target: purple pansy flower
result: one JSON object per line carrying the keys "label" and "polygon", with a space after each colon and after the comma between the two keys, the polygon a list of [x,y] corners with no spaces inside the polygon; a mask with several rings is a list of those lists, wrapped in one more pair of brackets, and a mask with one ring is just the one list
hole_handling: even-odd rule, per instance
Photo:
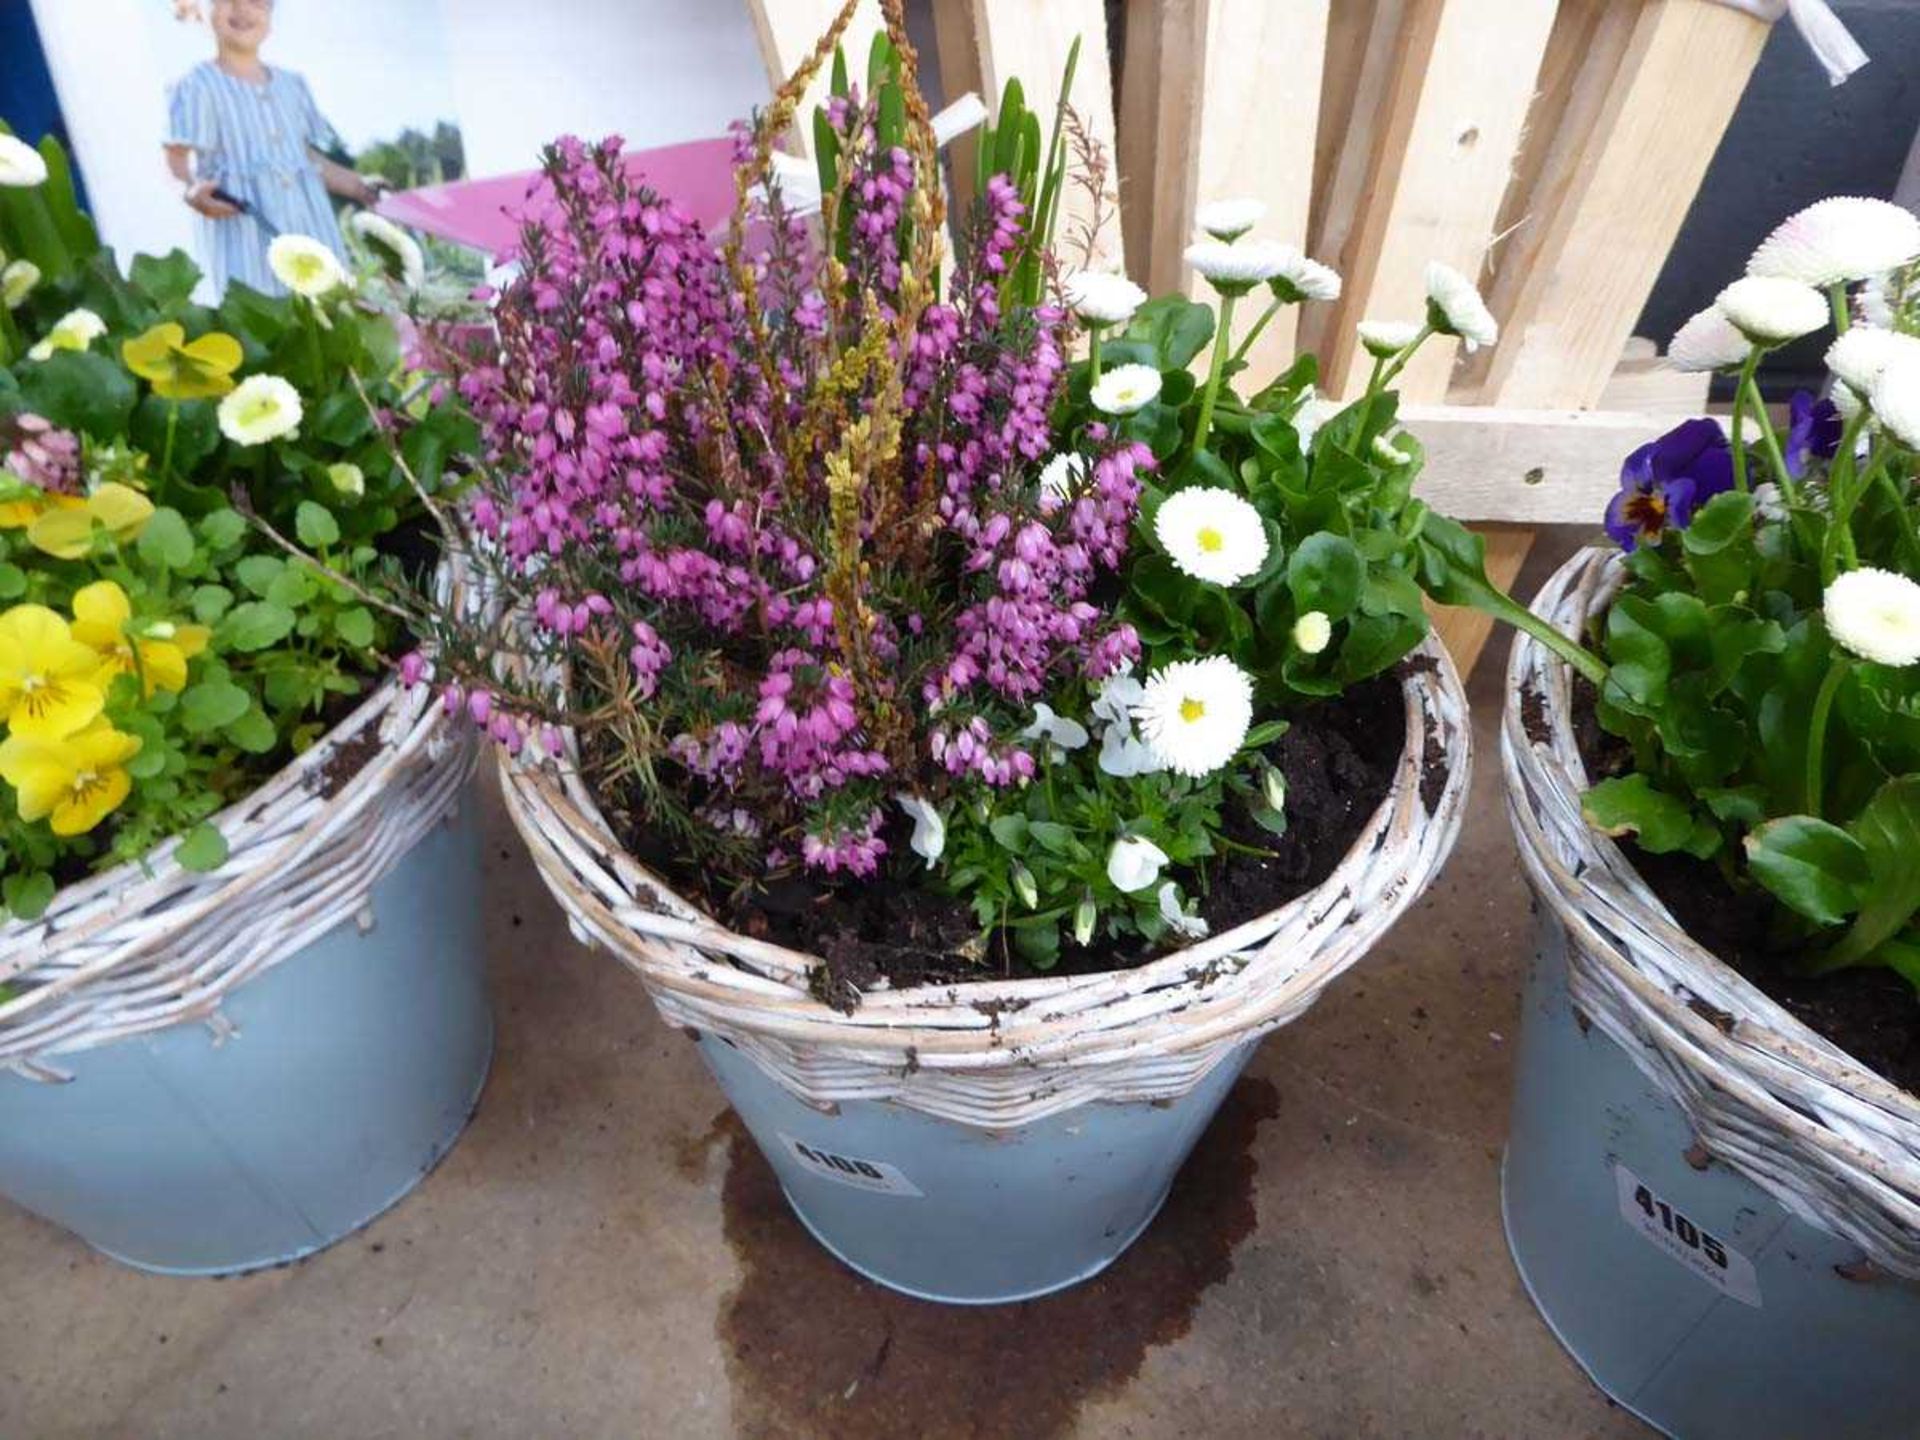
{"label": "purple pansy flower", "polygon": [[1733,486],[1731,454],[1726,436],[1717,422],[1705,418],[1689,420],[1631,453],[1623,466],[1620,491],[1608,505],[1605,520],[1606,532],[1627,552],[1642,543],[1658,544],[1667,527],[1685,528],[1697,507]]}
{"label": "purple pansy flower", "polygon": [[1809,391],[1798,391],[1791,398],[1789,406],[1789,428],[1784,457],[1788,474],[1797,479],[1805,474],[1810,458],[1831,459],[1836,452],[1842,435],[1843,423],[1837,408],[1830,400],[1816,399]]}

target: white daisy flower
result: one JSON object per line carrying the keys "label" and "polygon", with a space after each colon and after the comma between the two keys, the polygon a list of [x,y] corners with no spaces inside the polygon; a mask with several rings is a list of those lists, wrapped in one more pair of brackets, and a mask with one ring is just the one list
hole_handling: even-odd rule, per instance
{"label": "white daisy flower", "polygon": [[1232,585],[1257,572],[1266,561],[1270,546],[1261,516],[1245,499],[1221,487],[1194,486],[1171,493],[1158,509],[1153,522],[1155,535],[1176,566],[1190,577],[1213,584]]}
{"label": "white daisy flower", "polygon": [[1191,914],[1184,910],[1177,885],[1172,880],[1163,883],[1158,893],[1159,911],[1162,918],[1173,932],[1189,939],[1203,938],[1209,933],[1210,927],[1207,921],[1197,913]]}
{"label": "white daisy flower", "polygon": [[1088,730],[1076,720],[1056,714],[1044,701],[1035,704],[1035,719],[1018,733],[1020,738],[1031,740],[1044,738],[1050,747],[1051,757],[1056,763],[1065,758],[1066,752],[1084,747],[1091,740]]}
{"label": "white daisy flower", "polygon": [[1199,207],[1195,215],[1195,224],[1199,230],[1218,241],[1231,242],[1246,234],[1266,215],[1268,206],[1253,198],[1232,198],[1213,201]]}
{"label": "white daisy flower", "polygon": [[1920,660],[1920,585],[1906,576],[1875,568],[1862,568],[1842,574],[1826,589],[1822,610],[1829,632],[1840,645],[1864,659],[1888,666],[1908,666]]}
{"label": "white daisy flower", "polygon": [[1801,281],[1772,277],[1748,276],[1730,284],[1716,297],[1716,306],[1738,330],[1756,345],[1777,346],[1823,328],[1830,318],[1827,297]]}
{"label": "white daisy flower", "polygon": [[1146,680],[1146,695],[1135,711],[1143,740],[1165,767],[1192,778],[1208,775],[1231,762],[1251,727],[1253,690],[1251,677],[1226,657],[1216,656],[1170,664]]}
{"label": "white daisy flower", "polygon": [[1856,325],[1839,335],[1830,346],[1825,357],[1828,369],[1846,385],[1863,396],[1870,394],[1877,379],[1886,366],[1903,355],[1920,355],[1920,338],[1870,325]]}
{"label": "white daisy flower", "polygon": [[93,341],[106,333],[107,325],[98,314],[89,309],[82,307],[69,312],[56,322],[44,337],[28,351],[28,358],[37,361],[47,360],[56,350],[85,351]]}
{"label": "white daisy flower", "polygon": [[[1865,405],[1865,399],[1849,385],[1841,384],[1833,388],[1829,396],[1844,423],[1850,423],[1858,416]],[[1867,437],[1863,434],[1860,441],[1863,445],[1867,444]]]}
{"label": "white daisy flower", "polygon": [[1070,501],[1077,493],[1087,473],[1087,462],[1083,456],[1062,451],[1054,455],[1042,469],[1039,478],[1041,509],[1050,511]]}
{"label": "white daisy flower", "polygon": [[1294,646],[1304,654],[1317,655],[1324,651],[1330,642],[1332,631],[1331,621],[1325,612],[1314,610],[1301,615],[1292,627],[1291,636]]}
{"label": "white daisy flower", "polygon": [[[347,223],[350,231],[371,248],[383,253],[398,272],[397,277],[408,291],[418,290],[425,281],[425,256],[420,244],[399,225],[371,211],[361,210],[354,213]],[[806,161],[808,170],[815,174],[817,187],[817,167]]]}
{"label": "white daisy flower", "polygon": [[940,813],[931,803],[916,795],[901,793],[894,797],[897,804],[913,823],[913,829],[909,844],[913,851],[924,858],[930,870],[943,854],[946,837],[946,825]]}
{"label": "white daisy flower", "polygon": [[1125,324],[1148,298],[1145,291],[1122,274],[1094,271],[1079,271],[1062,278],[1062,289],[1068,304],[1082,320],[1095,325]]}
{"label": "white daisy flower", "polygon": [[1747,265],[1748,276],[1785,279],[1816,287],[1862,279],[1894,269],[1920,255],[1920,218],[1898,205],[1881,199],[1841,196],[1819,201],[1785,220],[1758,247]]}
{"label": "white daisy flower", "polygon": [[1473,282],[1455,268],[1433,260],[1426,268],[1425,284],[1429,302],[1429,322],[1437,332],[1458,337],[1470,353],[1481,345],[1493,345],[1498,339],[1498,325]]}
{"label": "white daisy flower", "polygon": [[1273,241],[1252,241],[1242,245],[1209,239],[1191,245],[1183,252],[1186,263],[1222,292],[1242,292],[1283,273],[1298,253]]}
{"label": "white daisy flower", "polygon": [[0,187],[26,188],[41,185],[47,178],[48,172],[45,160],[36,149],[13,135],[0,133]]}
{"label": "white daisy flower", "polygon": [[1717,306],[1711,306],[1693,315],[1674,335],[1667,346],[1666,360],[1673,369],[1694,373],[1720,370],[1742,365],[1751,353],[1752,344]]}
{"label": "white daisy flower", "polygon": [[1920,358],[1904,353],[1885,366],[1875,380],[1871,392],[1870,403],[1875,416],[1892,435],[1909,448],[1920,451]]}
{"label": "white daisy flower", "polygon": [[268,442],[293,432],[301,422],[303,411],[301,398],[296,388],[283,378],[271,375],[255,375],[244,380],[220,401],[217,412],[218,426],[229,440],[241,446],[252,446]]}
{"label": "white daisy flower", "polygon": [[1090,399],[1095,408],[1109,415],[1126,415],[1136,412],[1157,398],[1162,388],[1162,377],[1157,369],[1147,364],[1131,363],[1115,367],[1105,372],[1091,388]]}
{"label": "white daisy flower", "polygon": [[1161,868],[1169,862],[1167,854],[1151,841],[1142,837],[1132,836],[1116,840],[1110,849],[1106,866],[1108,878],[1115,887],[1125,893],[1133,893],[1151,886],[1158,878]]}
{"label": "white daisy flower", "polygon": [[347,276],[339,259],[330,248],[312,237],[296,234],[282,234],[271,241],[268,248],[268,263],[275,276],[291,291],[311,299],[323,297],[344,283]]}
{"label": "white daisy flower", "polygon": [[1310,448],[1315,435],[1324,424],[1346,408],[1343,403],[1329,398],[1309,396],[1298,408],[1292,417],[1292,422],[1298,435],[1300,446],[1304,453]]}
{"label": "white daisy flower", "polygon": [[1371,442],[1371,451],[1375,458],[1388,466],[1397,467],[1409,464],[1413,458],[1411,453],[1400,448],[1384,435],[1375,435]]}
{"label": "white daisy flower", "polygon": [[1300,303],[1306,301],[1331,301],[1339,298],[1342,287],[1341,276],[1330,267],[1298,252],[1289,250],[1284,268],[1269,282],[1276,296],[1286,303]]}
{"label": "white daisy flower", "polygon": [[1881,328],[1893,328],[1895,321],[1893,298],[1890,292],[1891,277],[1883,274],[1871,277],[1863,284],[1857,295],[1857,308],[1859,317],[1864,323]]}
{"label": "white daisy flower", "polygon": [[1412,344],[1419,335],[1420,326],[1407,322],[1383,321],[1363,321],[1356,327],[1363,347],[1372,357],[1384,359],[1391,358]]}
{"label": "white daisy flower", "polygon": [[0,269],[0,301],[9,309],[18,308],[42,279],[42,273],[38,266],[26,259],[17,259],[5,265],[4,269]]}

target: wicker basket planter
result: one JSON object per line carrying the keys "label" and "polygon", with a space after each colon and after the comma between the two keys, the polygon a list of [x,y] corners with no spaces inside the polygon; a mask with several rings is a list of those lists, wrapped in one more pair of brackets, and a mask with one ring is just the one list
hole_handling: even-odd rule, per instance
{"label": "wicker basket planter", "polygon": [[[1509,806],[1526,871],[1537,896],[1537,951],[1528,991],[1503,1194],[1509,1244],[1536,1303],[1569,1350],[1612,1398],[1674,1435],[1881,1437],[1912,1433],[1920,1399],[1920,1120],[1920,1103],[1808,1029],[1680,930],[1614,843],[1583,823],[1579,802],[1587,781],[1571,728],[1572,675],[1542,647],[1521,636],[1514,653],[1501,743]],[[1607,606],[1622,573],[1615,557],[1587,550],[1564,567],[1539,594],[1533,608],[1572,635]]]}
{"label": "wicker basket planter", "polygon": [[[621,849],[576,775],[508,763],[502,772],[507,808],[581,940],[604,947],[637,972],[667,1023],[689,1031],[779,1177],[798,1215],[827,1247],[859,1271],[904,1292],[956,1303],[990,1303],[1041,1294],[1082,1280],[1109,1264],[1153,1218],[1177,1169],[1261,1036],[1299,1016],[1420,895],[1449,852],[1461,820],[1469,769],[1469,733],[1459,681],[1441,651],[1432,647],[1404,684],[1408,741],[1390,794],[1325,884],[1261,918],[1135,969],[1102,974],[869,992],[851,1015],[828,1008],[808,994],[812,958],[720,927]],[[1437,752],[1446,784],[1422,786],[1425,758]]]}
{"label": "wicker basket planter", "polygon": [[483,985],[476,836],[457,808],[475,761],[473,741],[446,724],[428,693],[387,682],[315,747],[218,819],[232,854],[217,873],[188,874],[172,862],[170,848],[63,890],[43,919],[0,926],[0,981],[22,991],[0,1007],[0,1192],[131,1265],[171,1273],[230,1273],[292,1260],[338,1240],[402,1197],[448,1149],[469,1118],[491,1058],[491,1020]]}

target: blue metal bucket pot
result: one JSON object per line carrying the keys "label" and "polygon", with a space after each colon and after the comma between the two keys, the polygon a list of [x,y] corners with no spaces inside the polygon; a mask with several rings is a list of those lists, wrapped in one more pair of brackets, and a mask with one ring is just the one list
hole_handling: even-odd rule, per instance
{"label": "blue metal bucket pot", "polygon": [[300,1259],[358,1229],[407,1194],[451,1147],[474,1110],[490,1061],[492,1038],[479,916],[479,851],[476,823],[467,805],[432,832],[371,889],[372,930],[346,922],[231,992],[221,1009],[236,1031],[222,1041],[205,1025],[190,1022],[56,1058],[74,1078],[54,1085],[0,1073],[0,1193],[128,1264],[159,1273],[201,1275],[242,1272]]}
{"label": "blue metal bucket pot", "polygon": [[1031,1299],[1084,1281],[1107,1267],[1144,1231],[1164,1202],[1173,1178],[1254,1051],[1256,1040],[1230,1051],[1191,1091],[1169,1102],[1091,1103],[1006,1131],[965,1126],[884,1101],[841,1101],[828,1113],[802,1102],[727,1040],[703,1033],[699,1047],[724,1091],[780,1179],[790,1205],[815,1238],[852,1269],[892,1289],[920,1298],[956,1304],[992,1304]]}
{"label": "blue metal bucket pot", "polygon": [[1503,1171],[1503,1206],[1508,1242],[1528,1291],[1557,1337],[1605,1393],[1626,1409],[1681,1440],[1881,1440],[1920,1432],[1920,1289],[1883,1276],[1863,1279],[1858,1248],[1798,1219],[1746,1179],[1695,1151],[1686,1115],[1597,1027],[1583,1029],[1568,1002],[1565,931],[1545,906],[1539,909],[1536,956],[1527,989],[1511,1128]]}

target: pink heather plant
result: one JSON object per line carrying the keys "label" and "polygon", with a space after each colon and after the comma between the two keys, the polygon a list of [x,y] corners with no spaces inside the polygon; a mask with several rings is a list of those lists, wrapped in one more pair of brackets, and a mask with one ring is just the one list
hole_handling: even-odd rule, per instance
{"label": "pink heather plant", "polygon": [[[1043,496],[1038,475],[1052,448],[1050,414],[1062,392],[1072,320],[1055,303],[1002,305],[1003,282],[1028,241],[1031,220],[1013,183],[996,175],[959,231],[947,300],[934,294],[942,210],[929,131],[906,56],[907,124],[886,144],[880,105],[854,92],[827,107],[839,171],[825,198],[821,233],[842,238],[824,254],[777,192],[748,200],[799,93],[791,84],[739,145],[741,208],[725,246],[625,172],[619,139],[552,145],[525,217],[520,273],[497,298],[498,353],[456,366],[458,389],[484,427],[486,466],[469,511],[481,558],[530,637],[521,667],[501,667],[495,638],[454,632],[435,636],[445,699],[514,751],[560,722],[578,727],[582,761],[610,810],[742,883],[791,866],[824,877],[873,875],[907,833],[891,797],[986,794],[1033,778],[1038,741],[1021,737],[1040,699],[1111,674],[1139,657],[1139,638],[1113,614],[1111,577],[1125,559],[1150,451],[1093,427],[1091,463],[1066,497]],[[410,656],[401,673],[425,682],[426,663]]]}

